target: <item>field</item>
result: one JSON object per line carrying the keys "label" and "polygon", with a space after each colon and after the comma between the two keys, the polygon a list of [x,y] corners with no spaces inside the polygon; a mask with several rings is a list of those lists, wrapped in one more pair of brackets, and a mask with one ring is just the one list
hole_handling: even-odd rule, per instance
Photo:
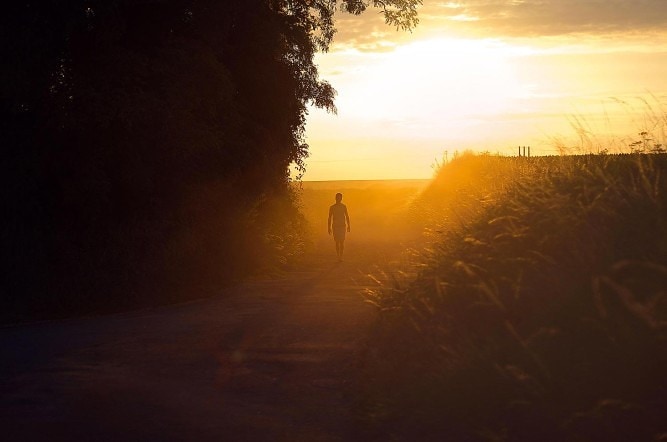
{"label": "field", "polygon": [[667,434],[667,303],[664,295],[667,283],[667,156],[640,154],[528,158],[464,155],[442,167],[435,179],[409,207],[410,218],[419,221],[427,235],[413,263],[402,272],[390,271],[377,276],[381,286],[366,295],[379,309],[382,315],[366,359],[365,392],[359,411],[381,437],[399,440],[570,441],[662,440]]}
{"label": "field", "polygon": [[344,181],[304,182],[299,192],[302,212],[309,224],[313,247],[317,250],[333,250],[333,240],[327,233],[327,219],[329,206],[333,204],[335,194],[340,191],[343,195],[343,202],[348,208],[350,217],[351,231],[346,242],[347,254],[351,258],[361,255],[371,255],[380,263],[393,252],[397,252],[413,245],[421,235],[420,226],[416,225],[407,217],[408,209],[418,195],[428,184],[429,180],[388,180],[384,181]]}
{"label": "field", "polygon": [[[196,301],[118,314],[3,327],[0,334],[0,374],[5,380],[0,423],[13,440],[42,440],[47,433],[55,440],[187,440],[220,440],[221,435],[235,435],[244,440],[545,441],[646,441],[665,440],[667,407],[667,182],[667,155],[644,155],[522,158],[464,155],[444,165],[432,181],[383,181],[304,183],[297,194],[312,240],[306,242],[298,229],[267,230],[263,248],[256,245],[247,252],[262,255],[269,246],[287,258],[281,270],[267,271]],[[333,242],[326,232],[327,208],[341,191],[352,221],[343,263],[336,262]],[[277,218],[256,216],[267,225]],[[291,259],[302,249],[301,260]]]}

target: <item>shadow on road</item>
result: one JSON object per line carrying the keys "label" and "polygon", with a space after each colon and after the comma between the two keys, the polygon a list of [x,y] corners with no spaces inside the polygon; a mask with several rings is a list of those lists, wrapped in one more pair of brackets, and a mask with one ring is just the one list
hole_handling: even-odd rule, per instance
{"label": "shadow on road", "polygon": [[373,308],[361,301],[364,272],[373,264],[367,257],[358,258],[351,247],[347,262],[332,262],[327,253],[319,252],[302,268],[277,279],[252,281],[239,285],[214,298],[180,305],[110,316],[10,327],[0,331],[2,389],[0,425],[11,440],[149,440],[354,440],[356,428],[350,389],[367,333],[375,315]]}

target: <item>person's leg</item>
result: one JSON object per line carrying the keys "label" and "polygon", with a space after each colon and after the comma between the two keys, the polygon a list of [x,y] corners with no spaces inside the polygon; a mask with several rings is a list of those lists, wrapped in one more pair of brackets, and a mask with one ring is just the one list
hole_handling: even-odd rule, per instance
{"label": "person's leg", "polygon": [[342,241],[338,240],[336,240],[336,251],[338,260],[341,260],[342,254]]}
{"label": "person's leg", "polygon": [[340,250],[339,259],[341,259],[342,260],[344,248],[344,240],[341,240],[340,243]]}

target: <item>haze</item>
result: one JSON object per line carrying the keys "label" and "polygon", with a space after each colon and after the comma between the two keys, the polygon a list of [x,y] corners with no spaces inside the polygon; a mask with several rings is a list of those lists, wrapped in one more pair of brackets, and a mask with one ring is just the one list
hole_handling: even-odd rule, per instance
{"label": "haze", "polygon": [[660,0],[621,0],[609,2],[562,0],[466,0],[458,2],[425,1],[420,11],[420,24],[414,32],[398,32],[384,24],[381,16],[372,12],[356,17],[340,13],[339,32],[329,53],[318,55],[321,76],[337,88],[337,116],[312,108],[307,129],[310,152],[305,180],[431,178],[434,164],[456,151],[471,150],[513,155],[518,145],[530,145],[534,155],[557,154],[556,144],[583,148],[572,120],[583,121],[587,132],[621,148],[642,130],[651,130],[645,114],[662,111],[666,95],[667,61],[667,3]]}

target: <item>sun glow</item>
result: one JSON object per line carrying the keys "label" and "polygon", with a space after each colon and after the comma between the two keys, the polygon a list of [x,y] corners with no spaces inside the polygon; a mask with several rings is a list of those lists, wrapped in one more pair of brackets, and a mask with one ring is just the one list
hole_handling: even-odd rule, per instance
{"label": "sun glow", "polygon": [[369,42],[334,46],[330,53],[317,55],[321,76],[337,89],[337,117],[311,108],[307,130],[311,153],[305,178],[310,180],[343,179],[428,178],[432,173],[431,166],[448,153],[470,149],[512,155],[518,145],[531,145],[533,155],[558,154],[560,144],[576,145],[582,127],[573,128],[572,121],[585,122],[585,131],[611,139],[635,134],[636,111],[620,103],[632,103],[654,93],[661,102],[666,100],[663,92],[667,66],[662,55],[667,53],[667,34],[650,45],[636,35],[617,38],[599,35],[585,39],[568,36],[532,38],[478,38],[448,37],[438,32],[426,30],[412,42],[395,42],[382,37]]}
{"label": "sun glow", "polygon": [[347,78],[341,78],[344,88],[339,96],[338,103],[342,115],[358,118],[379,118],[397,121],[437,121],[440,127],[471,118],[492,115],[513,110],[516,101],[530,93],[530,85],[520,82],[512,62],[514,56],[525,54],[528,50],[489,40],[436,39],[402,46],[391,52],[377,55],[373,63],[366,67],[359,77],[353,73]]}
{"label": "sun glow", "polygon": [[[536,52],[531,49],[507,44],[496,40],[436,38],[399,46],[390,51],[369,53],[351,49],[325,54],[327,63],[322,70],[323,77],[331,81],[339,92],[336,102],[339,114],[335,117],[313,109],[308,124],[309,132],[321,135],[311,145],[311,156],[307,162],[328,177],[336,170],[350,178],[428,177],[431,165],[440,159],[447,147],[443,142],[457,143],[456,148],[468,148],[462,143],[473,135],[477,139],[487,131],[490,138],[502,132],[493,120],[500,115],[520,112],[525,106],[524,99],[532,94],[533,85],[520,77],[515,59]],[[354,67],[347,70],[340,70],[344,66]],[[318,179],[312,174],[306,178]]]}

